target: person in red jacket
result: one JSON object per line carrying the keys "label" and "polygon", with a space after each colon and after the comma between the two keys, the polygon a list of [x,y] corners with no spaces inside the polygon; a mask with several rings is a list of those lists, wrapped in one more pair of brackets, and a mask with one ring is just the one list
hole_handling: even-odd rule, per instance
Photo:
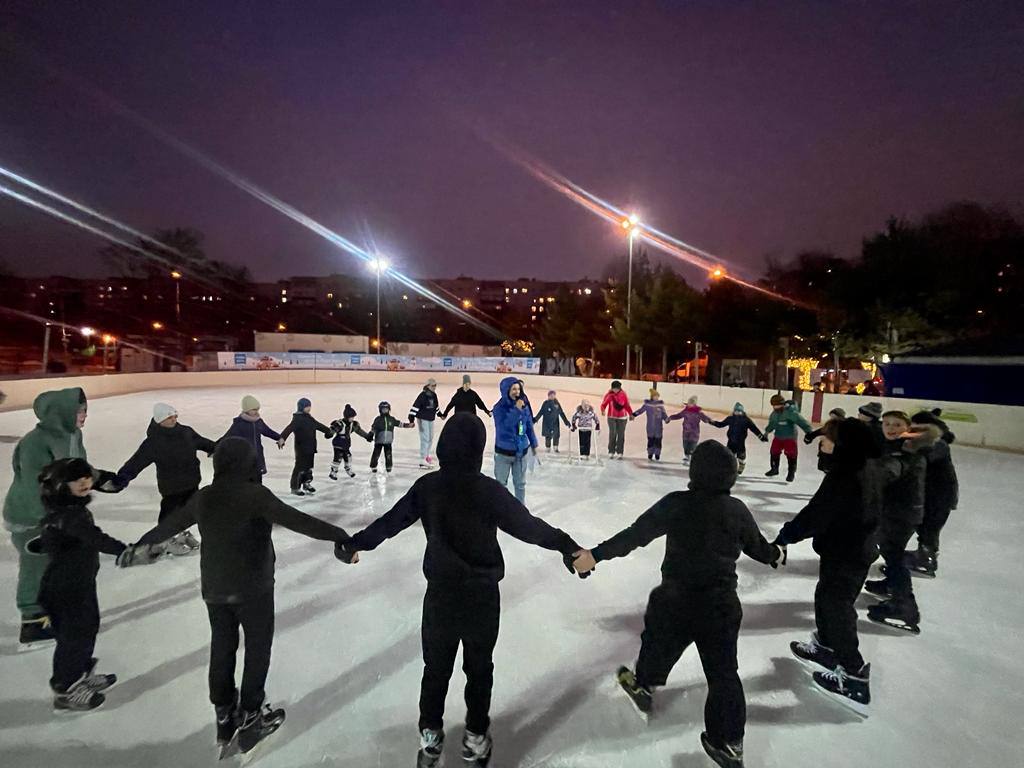
{"label": "person in red jacket", "polygon": [[633,410],[619,380],[613,380],[611,388],[602,401],[600,409],[602,417],[607,414],[609,429],[609,439],[608,450],[611,459],[617,458],[621,460],[623,456],[625,431],[628,418],[633,415]]}

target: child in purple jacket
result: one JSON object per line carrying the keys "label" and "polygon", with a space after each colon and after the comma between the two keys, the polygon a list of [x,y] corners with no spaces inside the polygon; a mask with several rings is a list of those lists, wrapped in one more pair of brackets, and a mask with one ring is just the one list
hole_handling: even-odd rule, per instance
{"label": "child in purple jacket", "polygon": [[648,460],[660,460],[664,427],[668,420],[667,410],[656,388],[651,388],[649,392],[650,398],[643,400],[643,405],[630,416],[630,421],[645,413],[647,417],[646,429],[647,433],[647,448]]}
{"label": "child in purple jacket", "polygon": [[682,438],[684,453],[683,463],[688,464],[691,456],[696,448],[700,438],[700,422],[711,423],[711,419],[705,415],[701,408],[697,404],[697,396],[692,396],[687,400],[687,404],[682,411],[669,417],[668,421],[683,420]]}

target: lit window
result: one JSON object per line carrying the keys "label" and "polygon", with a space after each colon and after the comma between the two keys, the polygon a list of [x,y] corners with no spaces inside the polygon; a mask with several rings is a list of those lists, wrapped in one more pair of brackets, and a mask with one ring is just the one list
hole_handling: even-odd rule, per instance
{"label": "lit window", "polygon": [[281,295],[287,295],[287,289],[283,288],[281,290]]}
{"label": "lit window", "polygon": [[592,294],[592,290],[590,288],[586,288],[585,287],[584,292],[586,295],[590,295]]}
{"label": "lit window", "polygon": [[287,303],[288,300],[287,297],[282,296],[281,298],[281,302],[282,304]]}
{"label": "lit window", "polygon": [[518,288],[514,288],[512,292],[514,293],[512,294],[517,294],[519,293],[519,289]]}
{"label": "lit window", "polygon": [[523,288],[522,291],[523,294],[527,294],[528,293],[528,289],[527,288]]}
{"label": "lit window", "polygon": [[537,316],[536,315],[532,315],[531,318],[532,321],[536,321],[537,320]]}
{"label": "lit window", "polygon": [[332,292],[328,292],[330,293],[327,293],[327,298],[328,300],[332,300],[334,298],[334,294]]}

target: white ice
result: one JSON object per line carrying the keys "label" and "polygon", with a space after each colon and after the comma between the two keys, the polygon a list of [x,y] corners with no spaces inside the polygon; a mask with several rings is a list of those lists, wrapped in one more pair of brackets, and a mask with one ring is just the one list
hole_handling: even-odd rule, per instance
{"label": "white ice", "polygon": [[[808,542],[791,548],[788,568],[778,572],[748,560],[738,566],[744,617],[738,656],[748,701],[746,748],[748,766],[1021,766],[1024,676],[1021,547],[1024,456],[953,446],[962,486],[961,503],[944,532],[939,579],[914,581],[924,620],[919,638],[860,620],[862,652],[873,665],[871,715],[865,720],[812,690],[809,674],[790,657],[788,643],[811,632],[817,562]],[[634,663],[648,591],[658,582],[662,543],[598,567],[595,577],[583,582],[565,572],[558,556],[500,535],[507,563],[492,710],[496,767],[529,766],[712,766],[698,745],[706,688],[695,649],[689,649],[656,699],[657,715],[645,726],[611,680],[617,665]],[[421,563],[425,539],[418,524],[350,567],[335,560],[329,545],[277,530],[277,629],[267,697],[287,709],[287,723],[251,758],[264,767],[414,765],[420,658]],[[54,715],[48,690],[50,652],[16,653],[15,554],[6,539],[0,545],[0,681],[0,765],[11,768],[63,765],[84,768],[201,766],[215,763],[213,716],[205,688],[209,630],[198,588],[198,556],[122,571],[104,556],[98,584],[103,623],[97,646],[101,670],[120,676],[103,709],[83,715]],[[590,547],[622,528],[666,492],[685,486],[678,421],[668,426],[663,464],[647,463],[643,422],[638,419],[627,432],[627,460],[586,467],[567,463],[567,443],[528,478],[528,507]],[[142,440],[154,401],[174,403],[183,422],[214,439],[224,432],[244,392],[240,387],[147,392],[92,401],[84,436],[91,462],[115,470]],[[416,431],[398,432],[395,475],[385,480],[368,474],[369,446],[355,441],[356,478],[328,481],[329,444],[323,440],[316,467],[317,497],[294,500],[297,507],[356,531],[382,513],[418,478]],[[403,419],[418,388],[404,385],[269,386],[256,391],[270,426],[283,429],[298,397],[311,396],[314,415],[327,422],[350,401],[367,424],[384,398]],[[813,448],[801,446],[801,469],[793,485],[765,478],[767,447],[751,438],[747,471],[736,487],[769,538],[798,510],[819,483]],[[129,542],[155,523],[158,499],[152,468],[117,497],[98,495],[92,507],[100,526]],[[13,440],[34,425],[30,411],[0,413],[0,489],[9,486]],[[448,766],[460,765],[463,677],[457,666],[447,702]],[[280,452],[268,441],[269,487],[287,497],[292,446]],[[723,439],[723,431],[703,426],[703,438]],[[581,396],[560,392],[567,411]],[[203,457],[204,478],[212,475],[209,459]]]}

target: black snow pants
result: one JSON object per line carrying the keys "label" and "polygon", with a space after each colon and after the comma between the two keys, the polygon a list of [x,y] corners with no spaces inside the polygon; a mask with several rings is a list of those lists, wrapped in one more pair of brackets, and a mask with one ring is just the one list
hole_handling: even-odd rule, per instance
{"label": "black snow pants", "polygon": [[50,616],[56,640],[52,664],[51,688],[56,692],[62,693],[79,680],[91,667],[100,621],[95,575],[80,574],[81,578],[74,580],[68,576],[59,576],[52,561],[42,579],[39,601]]}
{"label": "black snow pants", "polygon": [[672,668],[691,644],[696,645],[708,685],[708,692],[704,712],[706,732],[713,743],[733,743],[742,740],[745,731],[746,709],[744,691],[738,674],[737,645],[743,610],[734,590],[691,592],[676,583],[665,581],[651,592],[646,612],[636,673],[638,683],[648,687],[664,685]]}
{"label": "black snow pants", "polygon": [[158,518],[158,522],[162,522],[167,515],[182,507],[188,502],[198,489],[198,487],[179,493],[162,496]]}
{"label": "black snow pants", "polygon": [[930,500],[926,500],[923,522],[917,527],[918,541],[919,545],[930,549],[935,553],[939,552],[940,534],[952,511],[949,503],[936,503]]}
{"label": "black snow pants", "polygon": [[478,734],[487,734],[490,723],[489,713],[493,681],[493,652],[498,636],[500,617],[500,595],[497,582],[484,582],[450,584],[429,582],[423,604],[422,629],[422,643],[424,666],[421,688],[419,728],[440,729],[443,724],[444,705],[459,645],[463,647],[463,668],[465,675],[466,729]]}
{"label": "black snow pants", "polygon": [[274,631],[274,594],[270,592],[240,603],[207,603],[211,634],[210,659],[208,676],[210,699],[214,706],[226,706],[234,703],[236,691],[235,676],[236,656],[239,643],[239,627],[243,630],[245,641],[244,665],[239,703],[242,710],[255,712],[262,704],[265,696],[264,687],[269,668]]}
{"label": "black snow pants", "polygon": [[313,476],[312,470],[314,465],[315,453],[303,452],[302,453],[296,452],[295,457],[295,462],[291,478],[291,490],[298,490],[302,484],[312,482]]}
{"label": "black snow pants", "polygon": [[878,528],[879,551],[885,562],[886,568],[885,580],[889,591],[892,596],[916,606],[912,585],[910,572],[905,561],[905,553],[908,542],[915,532],[915,526],[900,520],[883,518]]}
{"label": "black snow pants", "polygon": [[383,452],[385,460],[385,466],[387,471],[391,471],[393,465],[392,448],[392,444],[375,444],[371,455],[370,468],[375,469],[377,468],[380,455]]}
{"label": "black snow pants", "polygon": [[857,613],[855,604],[869,572],[870,565],[840,561],[829,558],[822,558],[819,565],[819,576],[814,599],[817,635],[820,643],[833,651],[837,662],[849,672],[856,673],[863,667],[864,661],[859,651],[857,628]]}

